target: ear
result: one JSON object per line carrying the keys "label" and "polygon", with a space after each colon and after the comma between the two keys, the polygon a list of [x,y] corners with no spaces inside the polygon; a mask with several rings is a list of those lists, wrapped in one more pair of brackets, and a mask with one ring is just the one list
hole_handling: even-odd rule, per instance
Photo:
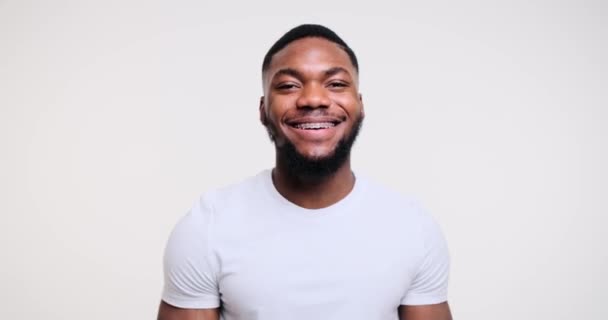
{"label": "ear", "polygon": [[361,117],[363,118],[365,117],[365,113],[363,100],[362,95],[363,94],[359,93],[359,100],[361,108]]}
{"label": "ear", "polygon": [[267,118],[265,105],[264,100],[264,96],[262,96],[260,97],[259,110],[259,117],[261,122],[265,127],[267,123]]}

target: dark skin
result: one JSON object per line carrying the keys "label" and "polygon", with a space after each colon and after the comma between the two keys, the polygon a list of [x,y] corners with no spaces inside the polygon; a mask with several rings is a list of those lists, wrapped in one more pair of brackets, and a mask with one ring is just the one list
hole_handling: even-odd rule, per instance
{"label": "dark skin", "polygon": [[[279,147],[287,140],[291,142],[299,153],[309,158],[321,158],[331,156],[339,141],[351,131],[357,118],[364,116],[363,105],[358,89],[358,80],[357,73],[344,51],[331,42],[317,38],[305,38],[293,42],[275,55],[268,69],[263,76],[264,97],[260,100],[260,120],[273,133],[275,144]],[[277,152],[273,180],[278,191],[287,199],[301,207],[315,209],[330,206],[345,197],[353,189],[354,181],[349,158],[334,174],[324,177],[292,176],[281,154]],[[335,128],[313,131],[296,129],[288,124],[300,120],[310,111],[321,109],[332,118],[341,121]]]}
{"label": "dark skin", "polygon": [[[332,42],[319,38],[304,38],[291,43],[275,55],[268,69],[263,75],[264,96],[260,100],[260,120],[273,136],[277,148],[287,141],[291,142],[300,154],[310,158],[321,158],[331,156],[339,141],[352,131],[358,117],[364,117],[363,102],[358,90],[358,74],[345,51]],[[332,174],[324,177],[296,176],[290,173],[284,160],[277,150],[275,167],[273,171],[273,181],[278,192],[291,202],[305,208],[314,209],[327,207],[343,199],[354,187],[355,179],[351,170],[350,157]],[[452,320],[448,302],[438,304],[417,306],[399,306],[397,311],[401,320]],[[158,320],[219,320],[219,309],[180,309],[161,301]],[[309,111],[321,109],[333,120],[339,120],[339,124],[331,128],[311,131],[295,128],[292,123],[303,121],[303,110]]]}
{"label": "dark skin", "polygon": [[220,314],[218,308],[214,309],[186,309],[178,308],[161,301],[159,308],[157,320],[219,320]]}

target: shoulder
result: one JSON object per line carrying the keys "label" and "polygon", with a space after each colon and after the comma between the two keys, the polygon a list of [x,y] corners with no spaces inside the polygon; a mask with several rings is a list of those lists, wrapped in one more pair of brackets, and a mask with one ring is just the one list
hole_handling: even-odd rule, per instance
{"label": "shoulder", "polygon": [[251,197],[255,198],[254,194],[259,188],[256,186],[263,177],[264,172],[238,182],[204,192],[194,202],[188,212],[179,219],[171,232],[167,246],[167,252],[173,256],[177,255],[198,254],[206,252],[211,244],[215,234],[222,231],[223,226],[231,226],[222,222],[228,219],[233,221],[239,218],[237,215],[245,211],[241,209],[248,206],[247,198]]}
{"label": "shoulder", "polygon": [[199,200],[209,209],[220,209],[225,206],[240,201],[256,197],[262,190],[270,174],[268,170],[264,170],[256,174],[245,178],[237,182],[235,182],[213,189],[202,194]]}
{"label": "shoulder", "polygon": [[362,186],[360,194],[363,201],[367,204],[372,205],[380,209],[384,209],[391,212],[395,212],[402,216],[408,216],[411,218],[417,218],[430,217],[419,199],[413,195],[402,192],[398,190],[367,176],[361,176],[360,178]]}
{"label": "shoulder", "polygon": [[256,174],[243,179],[237,182],[232,183],[209,190],[201,194],[195,201],[186,215],[182,217],[178,223],[177,228],[194,228],[199,230],[203,227],[206,231],[217,226],[219,222],[226,220],[238,219],[237,215],[245,213],[247,208],[252,206],[252,201],[259,201],[265,189],[265,180],[270,173],[267,169]]}
{"label": "shoulder", "polygon": [[440,236],[441,232],[438,224],[434,217],[417,197],[397,190],[366,176],[362,176],[361,179],[363,187],[360,193],[363,205],[373,211],[375,217],[385,219],[401,231],[400,233],[420,238],[424,238]]}

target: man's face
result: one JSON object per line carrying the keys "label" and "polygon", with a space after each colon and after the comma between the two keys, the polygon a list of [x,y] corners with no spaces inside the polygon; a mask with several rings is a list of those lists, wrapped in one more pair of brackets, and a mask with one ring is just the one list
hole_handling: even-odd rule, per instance
{"label": "man's face", "polygon": [[[265,96],[260,101],[260,115],[262,122],[267,128],[279,152],[285,147],[293,148],[301,158],[313,161],[321,161],[332,157],[341,144],[354,142],[357,130],[363,118],[363,105],[358,89],[358,75],[346,52],[333,42],[320,38],[303,38],[293,42],[275,54],[270,65],[263,78]],[[349,144],[346,153],[350,151]]]}

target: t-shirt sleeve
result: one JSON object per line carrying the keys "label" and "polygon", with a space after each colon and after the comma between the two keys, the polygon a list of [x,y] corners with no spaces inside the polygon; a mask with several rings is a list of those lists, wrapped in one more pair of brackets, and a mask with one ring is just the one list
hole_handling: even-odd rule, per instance
{"label": "t-shirt sleeve", "polygon": [[162,295],[162,300],[170,305],[181,308],[190,309],[216,308],[220,306],[217,278],[217,263],[213,256],[210,229],[211,207],[205,206],[202,198],[175,226],[170,236],[165,249],[163,262],[164,278],[164,285]]}
{"label": "t-shirt sleeve", "polygon": [[424,242],[422,260],[412,282],[408,291],[402,300],[400,305],[425,305],[441,303],[447,301],[447,297],[450,259],[447,245],[444,237],[437,223],[428,215],[423,218],[422,229],[422,238]]}

